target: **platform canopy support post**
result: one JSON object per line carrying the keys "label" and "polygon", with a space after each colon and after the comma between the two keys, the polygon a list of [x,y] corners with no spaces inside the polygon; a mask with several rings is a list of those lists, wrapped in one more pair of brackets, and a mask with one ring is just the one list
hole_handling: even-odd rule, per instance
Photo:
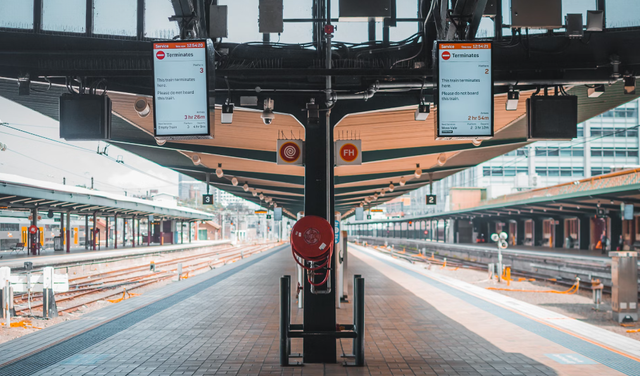
{"label": "platform canopy support post", "polygon": [[[305,129],[305,145],[304,152],[305,156],[304,207],[305,215],[313,215],[324,218],[333,226],[334,220],[334,199],[333,136],[333,127],[328,111],[320,112],[318,104],[310,102],[307,106],[307,121]],[[335,278],[335,257],[331,259],[330,277],[327,282],[331,288],[330,292],[325,294],[311,294],[311,285],[305,276],[304,280],[304,330],[309,332],[334,331],[336,327]],[[303,343],[303,363],[336,363],[336,339],[328,337],[306,337]]]}
{"label": "platform canopy support post", "polygon": [[105,216],[105,248],[108,249],[109,245],[109,238],[110,234],[109,229],[109,215]]}
{"label": "platform canopy support post", "polygon": [[117,249],[118,247],[118,239],[117,241],[118,233],[118,223],[117,219],[118,219],[117,213],[115,213],[114,216],[114,249]]}
{"label": "platform canopy support post", "polygon": [[66,223],[67,223],[66,236],[66,252],[70,254],[71,236],[71,214],[68,210],[66,213],[67,220]]}
{"label": "platform canopy support post", "polygon": [[96,251],[97,241],[97,236],[96,236],[99,232],[97,221],[97,214],[95,211],[93,214],[93,222],[92,241],[92,250]]}
{"label": "platform canopy support post", "polygon": [[88,215],[85,215],[85,226],[84,230],[85,238],[84,244],[85,250],[88,250],[90,235],[89,226]]}
{"label": "platform canopy support post", "polygon": [[64,212],[60,212],[60,222],[59,235],[61,242],[61,247],[64,247],[65,242],[66,244],[65,226],[69,226],[65,222],[65,214]]}

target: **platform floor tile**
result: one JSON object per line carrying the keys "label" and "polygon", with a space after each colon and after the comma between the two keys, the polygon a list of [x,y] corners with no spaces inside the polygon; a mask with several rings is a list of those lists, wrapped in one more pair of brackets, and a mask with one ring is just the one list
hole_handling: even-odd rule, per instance
{"label": "platform floor tile", "polygon": [[[365,347],[366,367],[344,367],[340,364],[311,364],[281,368],[279,364],[279,302],[278,295],[279,277],[284,274],[295,275],[295,269],[289,252],[283,249],[225,277],[221,274],[214,280],[201,277],[201,282],[190,289],[179,292],[137,310],[149,314],[123,326],[115,319],[109,337],[78,351],[86,357],[72,358],[74,353],[52,365],[36,363],[38,353],[26,357],[8,366],[19,372],[14,375],[79,375],[366,375],[557,375],[556,370],[522,354],[517,348],[505,351],[440,311],[434,306],[386,276],[380,271],[354,257],[349,260],[352,273],[362,274],[366,280],[366,328]],[[351,304],[345,304],[338,314],[340,323],[349,323],[352,319]],[[293,322],[300,321],[300,311],[292,307]],[[351,340],[342,340],[342,346],[348,354],[351,348]],[[301,351],[301,339],[293,341],[293,352]],[[46,335],[47,329],[32,337],[33,342]],[[181,301],[170,304],[163,304],[178,295]],[[66,340],[72,344],[79,336]],[[0,369],[0,375],[7,371],[6,367]],[[158,289],[157,294],[171,290]],[[342,352],[339,344],[338,359]]]}

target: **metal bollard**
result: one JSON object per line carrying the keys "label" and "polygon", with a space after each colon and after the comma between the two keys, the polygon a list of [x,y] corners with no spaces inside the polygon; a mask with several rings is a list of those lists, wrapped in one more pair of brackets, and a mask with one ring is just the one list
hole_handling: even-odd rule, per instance
{"label": "metal bollard", "polygon": [[291,277],[287,275],[281,277],[280,282],[280,366],[289,366],[289,348],[288,334],[290,322],[290,285]]}
{"label": "metal bollard", "polygon": [[180,281],[182,278],[182,265],[180,262],[177,266],[178,281]]}
{"label": "metal bollard", "polygon": [[354,344],[355,366],[364,366],[364,356],[365,320],[365,282],[364,278],[357,278],[355,281],[355,297],[354,308],[357,307],[357,316],[354,322],[355,328],[358,336],[354,340]]}
{"label": "metal bollard", "polygon": [[[358,316],[358,295],[357,293],[358,291],[356,287],[358,278],[359,279],[363,277],[359,274],[355,274],[353,277],[353,303],[354,301],[353,308],[353,319],[354,325],[356,324]],[[352,352],[353,356],[356,356],[356,352],[357,350],[356,345],[357,339],[354,338],[352,346]]]}

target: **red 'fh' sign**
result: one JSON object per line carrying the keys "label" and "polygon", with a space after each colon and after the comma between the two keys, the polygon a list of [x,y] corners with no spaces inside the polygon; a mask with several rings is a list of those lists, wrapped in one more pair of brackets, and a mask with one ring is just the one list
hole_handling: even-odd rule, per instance
{"label": "red 'fh' sign", "polygon": [[359,152],[357,147],[354,144],[350,143],[345,143],[340,149],[340,158],[341,158],[346,162],[352,162],[356,160],[358,156]]}

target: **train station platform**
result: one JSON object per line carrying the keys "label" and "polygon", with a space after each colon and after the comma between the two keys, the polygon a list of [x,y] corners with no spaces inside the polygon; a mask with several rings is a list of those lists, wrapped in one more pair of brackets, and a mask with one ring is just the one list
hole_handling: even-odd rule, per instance
{"label": "train station platform", "polygon": [[[390,245],[414,247],[416,249],[424,249],[428,252],[441,249],[445,249],[475,252],[497,253],[497,247],[496,243],[450,243],[442,241],[433,241],[426,239],[391,238],[363,236],[356,236],[352,238],[362,242],[366,241],[369,244],[378,245],[386,243]],[[503,255],[524,256],[529,256],[539,258],[552,258],[565,259],[577,261],[588,261],[610,265],[610,257],[599,250],[587,250],[533,246],[515,245],[502,250]]]}
{"label": "train station platform", "polygon": [[[279,277],[284,274],[295,275],[295,268],[287,245],[235,263],[153,291],[0,345],[0,374],[15,375],[323,375],[640,375],[640,342],[592,326],[464,283],[433,274],[423,268],[393,259],[358,246],[350,246],[349,274],[362,274],[366,281],[366,311],[365,368],[346,368],[339,364],[309,364],[284,368],[279,367]],[[351,304],[345,304],[338,312],[339,322],[349,323],[352,317]],[[301,322],[301,311],[293,305],[292,323]],[[344,348],[349,353],[351,341],[343,340],[338,349],[338,360]],[[301,350],[301,339],[292,339],[293,353]]]}
{"label": "train station platform", "polygon": [[119,248],[112,248],[97,250],[93,250],[82,248],[71,248],[69,253],[62,251],[55,251],[51,249],[41,250],[41,255],[32,255],[26,252],[18,253],[13,253],[9,251],[0,252],[0,267],[9,267],[12,269],[20,269],[24,267],[24,262],[32,262],[34,268],[49,266],[59,267],[75,263],[93,261],[97,262],[119,258],[126,258],[137,257],[147,255],[190,250],[232,243],[228,240],[218,240],[216,241],[195,241],[190,243],[163,245],[156,245]]}

